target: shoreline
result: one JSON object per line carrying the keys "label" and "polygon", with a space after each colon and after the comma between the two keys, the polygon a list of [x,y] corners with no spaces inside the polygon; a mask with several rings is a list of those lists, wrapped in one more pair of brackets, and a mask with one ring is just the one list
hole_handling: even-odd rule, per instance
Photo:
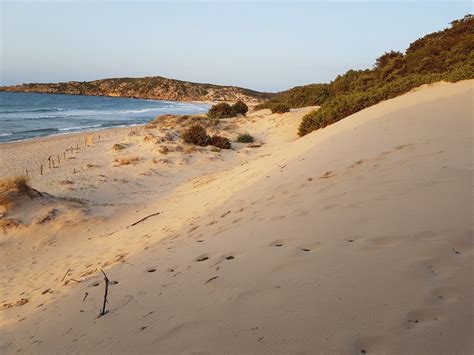
{"label": "shoreline", "polygon": [[138,123],[134,124],[125,126],[107,127],[92,129],[88,129],[79,131],[71,132],[65,131],[64,133],[60,133],[37,137],[28,138],[9,141],[0,142],[0,147],[3,145],[11,144],[15,143],[32,142],[37,140],[41,140],[50,138],[66,136],[85,134],[91,134],[95,132],[100,132],[109,130],[124,129],[133,127],[137,127],[145,125],[147,123]]}
{"label": "shoreline", "polygon": [[[127,100],[129,99],[140,100],[144,102],[155,102],[162,105],[171,105],[168,112],[161,112],[164,108],[158,107],[155,109],[147,108],[148,111],[156,111],[149,117],[136,117],[136,121],[132,122],[136,116],[124,117],[125,121],[131,121],[128,123],[122,123],[115,126],[110,125],[108,121],[104,121],[103,117],[109,117],[111,113],[105,111],[97,114],[98,119],[96,123],[91,122],[89,126],[82,128],[80,123],[76,124],[80,127],[74,127],[75,126],[60,128],[45,128],[53,133],[42,136],[28,137],[21,137],[29,134],[31,129],[26,127],[17,128],[14,132],[9,132],[8,126],[5,128],[7,132],[0,135],[6,140],[0,140],[0,146],[14,142],[22,142],[49,137],[77,134],[91,133],[109,129],[134,127],[146,124],[160,116],[169,114],[174,115],[205,115],[212,104],[211,102],[196,101],[190,102],[141,98],[122,97],[99,95],[66,94],[26,92],[22,92],[2,91],[4,92],[18,94],[47,95],[52,96],[56,95],[69,96],[95,97]],[[185,111],[188,109],[194,111],[190,114],[173,112],[173,110],[180,111]],[[58,116],[59,119],[69,122],[68,116]],[[87,116],[77,115],[78,119],[80,120]],[[115,115],[122,120],[120,111]],[[65,109],[67,115],[69,109]],[[0,115],[0,123],[3,118]],[[10,137],[18,138],[10,140]]]}
{"label": "shoreline", "polygon": [[[43,165],[43,175],[48,175],[47,169],[49,156],[59,156],[59,161],[68,159],[70,149],[79,149],[97,144],[106,142],[128,133],[133,128],[140,128],[144,125],[131,126],[124,127],[106,128],[102,130],[89,131],[85,131],[40,137],[23,140],[4,142],[0,144],[1,153],[0,156],[0,164],[3,168],[0,172],[0,178],[3,178],[28,175],[26,176],[33,180],[41,174],[41,165]],[[17,149],[25,153],[22,154],[16,154]]]}

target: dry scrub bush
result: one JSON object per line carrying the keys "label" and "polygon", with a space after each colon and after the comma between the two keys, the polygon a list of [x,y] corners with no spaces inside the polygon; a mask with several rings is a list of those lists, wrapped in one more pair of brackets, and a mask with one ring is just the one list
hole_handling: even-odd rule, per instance
{"label": "dry scrub bush", "polygon": [[117,166],[129,165],[138,163],[141,159],[142,158],[136,157],[118,157],[113,160],[117,163],[116,167]]}
{"label": "dry scrub bush", "polygon": [[32,199],[37,196],[41,196],[41,194],[29,186],[27,178],[22,176],[7,178],[0,180],[0,206],[4,211],[8,210],[11,205],[18,196],[27,196]]}

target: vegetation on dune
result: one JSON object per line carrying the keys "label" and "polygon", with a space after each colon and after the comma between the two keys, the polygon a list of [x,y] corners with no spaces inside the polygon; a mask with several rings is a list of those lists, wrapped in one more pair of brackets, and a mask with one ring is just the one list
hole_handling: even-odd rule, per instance
{"label": "vegetation on dune", "polygon": [[255,106],[255,110],[266,109],[264,108],[272,109],[274,106],[282,104],[289,106],[287,107],[296,108],[310,106],[320,106],[329,96],[329,84],[312,84],[308,85],[295,87],[286,91],[279,93],[273,98],[265,102]]}
{"label": "vegetation on dune", "polygon": [[228,138],[223,137],[218,135],[215,135],[209,138],[209,145],[223,149],[229,149],[231,148],[231,144]]}
{"label": "vegetation on dune", "polygon": [[229,104],[225,103],[218,103],[220,104],[213,105],[209,111],[208,112],[208,117],[211,118],[218,118],[216,119],[232,117],[233,116],[233,112],[232,108]]}
{"label": "vegetation on dune", "polygon": [[185,143],[191,144],[199,146],[204,146],[211,145],[223,149],[231,149],[231,143],[227,138],[217,135],[211,137],[208,135],[206,129],[202,126],[197,124],[193,125],[184,131],[181,135]]}
{"label": "vegetation on dune", "polygon": [[377,59],[372,69],[362,70],[350,70],[328,84],[316,84],[297,87],[280,94],[255,108],[268,108],[280,104],[285,104],[291,107],[298,107],[318,105],[320,109],[309,113],[304,117],[298,131],[301,136],[338,121],[345,117],[384,100],[398,96],[407,92],[418,86],[443,80],[450,82],[474,78],[474,18],[471,14],[462,19],[453,21],[450,28],[427,35],[410,44],[405,53],[391,51],[384,54]]}
{"label": "vegetation on dune", "polygon": [[244,115],[248,112],[248,107],[245,103],[241,101],[237,101],[236,103],[232,105],[232,112],[235,116],[239,114]]}
{"label": "vegetation on dune", "polygon": [[254,137],[248,133],[243,133],[245,134],[239,134],[237,138],[237,142],[242,143],[253,143],[254,141]]}
{"label": "vegetation on dune", "polygon": [[185,143],[201,146],[207,146],[209,142],[209,137],[207,134],[206,130],[203,126],[199,125],[193,125],[184,131],[181,135]]}
{"label": "vegetation on dune", "polygon": [[3,213],[9,209],[9,208],[19,196],[27,196],[32,199],[38,196],[42,196],[41,193],[31,188],[28,183],[28,179],[23,176],[18,176],[16,177],[6,178],[0,179],[0,213]]}
{"label": "vegetation on dune", "polygon": [[286,104],[282,103],[276,103],[270,107],[272,113],[285,113],[290,111],[290,106]]}
{"label": "vegetation on dune", "polygon": [[215,119],[228,118],[236,116],[239,114],[245,115],[248,111],[248,107],[245,103],[241,101],[237,101],[235,104],[231,105],[224,103],[220,103],[212,106],[208,113],[208,117]]}

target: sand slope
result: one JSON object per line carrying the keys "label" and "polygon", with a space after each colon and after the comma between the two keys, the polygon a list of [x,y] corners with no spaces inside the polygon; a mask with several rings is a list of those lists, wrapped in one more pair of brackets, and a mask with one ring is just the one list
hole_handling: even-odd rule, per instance
{"label": "sand slope", "polygon": [[[473,199],[472,114],[473,81],[435,85],[371,107],[329,127],[295,140],[294,130],[306,109],[281,116],[256,111],[240,127],[255,133],[268,143],[259,148],[224,153],[221,161],[183,175],[160,194],[142,181],[132,188],[148,197],[142,202],[131,200],[125,210],[115,206],[109,217],[55,233],[58,245],[46,251],[38,250],[36,263],[30,263],[34,250],[15,251],[18,236],[6,236],[3,243],[9,252],[1,274],[13,286],[3,285],[6,301],[21,297],[22,286],[29,304],[0,311],[3,323],[0,333],[0,352],[169,353],[195,352],[224,353],[304,353],[469,354],[473,352]],[[105,287],[97,268],[103,267],[110,279],[119,282],[110,287],[108,314],[97,319]],[[161,212],[135,226],[130,225],[147,214]],[[69,268],[66,280],[73,278],[81,282],[60,280]]]}

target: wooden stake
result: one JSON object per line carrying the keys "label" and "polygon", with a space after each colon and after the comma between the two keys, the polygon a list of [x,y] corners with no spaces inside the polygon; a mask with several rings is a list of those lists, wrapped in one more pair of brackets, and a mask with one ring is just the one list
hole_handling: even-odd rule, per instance
{"label": "wooden stake", "polygon": [[101,268],[101,272],[102,272],[104,276],[105,286],[105,290],[103,304],[102,308],[100,312],[99,317],[104,315],[109,311],[106,311],[106,304],[108,303],[107,298],[108,292],[109,280],[107,276],[103,270]]}

